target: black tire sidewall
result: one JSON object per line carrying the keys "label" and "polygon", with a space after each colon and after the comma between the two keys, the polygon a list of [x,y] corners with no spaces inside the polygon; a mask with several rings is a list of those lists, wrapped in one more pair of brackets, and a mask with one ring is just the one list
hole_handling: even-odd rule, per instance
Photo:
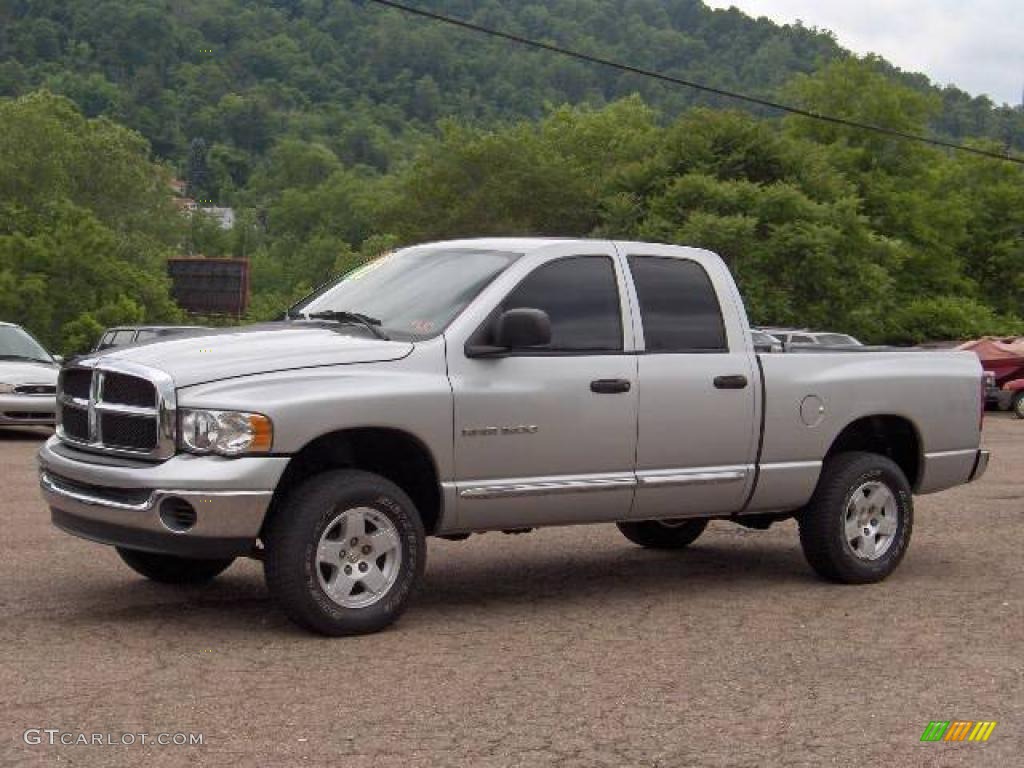
{"label": "black tire sidewall", "polygon": [[[913,527],[913,502],[911,489],[903,473],[896,464],[886,457],[880,455],[851,453],[837,456],[826,465],[820,485],[806,514],[815,516],[801,523],[801,538],[807,551],[808,544],[815,549],[819,558],[824,557],[827,563],[815,563],[812,554],[808,552],[808,558],[819,572],[833,579],[848,583],[869,583],[882,580],[895,570],[907,552]],[[892,492],[898,506],[899,516],[897,531],[894,540],[885,554],[876,560],[865,560],[856,556],[847,543],[845,531],[845,513],[853,493],[867,482],[881,482]]]}
{"label": "black tire sidewall", "polygon": [[1024,419],[1024,391],[1019,391],[1014,397],[1011,403],[1011,409],[1016,417],[1019,419]]}
{"label": "black tire sidewall", "polygon": [[[426,548],[423,527],[413,503],[400,488],[382,477],[366,472],[347,470],[327,473],[313,478],[300,488],[281,512],[283,517],[274,528],[289,529],[268,537],[267,582],[289,616],[303,626],[328,635],[362,634],[379,630],[391,623],[401,614],[422,578],[425,567]],[[317,571],[316,552],[321,536],[342,510],[368,506],[386,516],[396,526],[402,551],[402,560],[396,581],[382,599],[364,608],[347,608],[333,601],[322,588]]]}
{"label": "black tire sidewall", "polygon": [[658,521],[619,522],[616,526],[629,541],[644,547],[654,549],[682,549],[693,543],[704,531],[709,521],[701,518],[695,518],[690,520],[682,520],[674,525],[665,525]]}
{"label": "black tire sidewall", "polygon": [[197,559],[149,552],[121,547],[114,547],[124,563],[137,573],[153,581],[166,584],[187,585],[203,584],[211,581],[234,562],[234,558],[210,559]]}

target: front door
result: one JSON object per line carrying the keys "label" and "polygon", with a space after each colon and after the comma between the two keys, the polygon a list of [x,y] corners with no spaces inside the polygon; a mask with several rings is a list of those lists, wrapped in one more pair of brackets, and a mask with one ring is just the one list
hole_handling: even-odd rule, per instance
{"label": "front door", "polygon": [[621,519],[627,517],[633,500],[637,409],[637,358],[625,353],[626,330],[622,319],[626,310],[623,269],[612,246],[596,244],[591,253],[555,256],[536,265],[503,299],[492,315],[514,308],[536,308],[548,313],[552,328],[552,343],[544,349],[513,350],[499,358],[468,358],[463,348],[449,348],[449,373],[454,395],[454,432],[457,485],[457,528],[464,530],[496,529]]}

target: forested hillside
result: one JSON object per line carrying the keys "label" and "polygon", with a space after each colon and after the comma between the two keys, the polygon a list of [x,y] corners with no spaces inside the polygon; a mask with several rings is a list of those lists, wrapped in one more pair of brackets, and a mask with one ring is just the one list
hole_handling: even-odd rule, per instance
{"label": "forested hillside", "polygon": [[[168,291],[162,260],[177,252],[245,256],[253,262],[253,319],[269,318],[312,286],[396,244],[465,235],[532,234],[629,237],[704,246],[720,252],[737,274],[754,323],[811,325],[852,332],[872,341],[912,341],[1020,331],[1024,288],[1024,167],[791,117],[727,110],[692,93],[477,37],[348,0],[275,2],[248,0],[71,2],[0,0],[0,318],[24,323],[57,350],[79,351],[107,324],[181,319]],[[893,72],[885,62],[848,56],[827,36],[799,27],[783,28],[687,0],[557,0],[547,3],[418,1],[420,5],[712,84],[785,99],[798,106],[906,131],[938,133],[1003,152],[1010,136],[1024,149],[1024,113]],[[239,223],[228,232],[199,215],[187,222],[171,204],[167,183],[174,174],[188,179],[193,195],[236,207]]]}
{"label": "forested hillside", "polygon": [[[256,161],[281,135],[322,139],[345,164],[361,163],[384,169],[408,147],[407,134],[428,130],[442,116],[486,120],[541,116],[546,104],[602,104],[636,93],[669,118],[694,105],[729,106],[710,97],[546,53],[533,52],[353,0],[7,0],[0,4],[0,96],[15,96],[42,87],[69,97],[89,116],[103,114],[143,133],[158,155],[184,165],[191,141],[200,138],[211,148],[210,196],[222,198],[247,182]],[[798,26],[782,27],[732,11],[712,11],[697,0],[549,0],[542,2],[495,0],[413,0],[414,5],[713,85],[771,97],[797,74],[807,74],[846,54],[829,35]],[[951,137],[984,136],[1024,149],[1024,114],[950,88],[939,91],[920,76],[904,76],[904,82],[942,103],[930,122],[932,130]]]}

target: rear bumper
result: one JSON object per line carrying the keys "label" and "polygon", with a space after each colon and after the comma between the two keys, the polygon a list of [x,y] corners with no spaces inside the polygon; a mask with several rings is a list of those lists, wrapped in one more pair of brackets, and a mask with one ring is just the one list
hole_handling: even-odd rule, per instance
{"label": "rear bumper", "polygon": [[56,400],[54,396],[32,396],[13,394],[9,395],[0,395],[0,426],[51,426],[55,424]]}
{"label": "rear bumper", "polygon": [[968,482],[973,482],[982,478],[986,471],[990,460],[991,453],[987,450],[978,450],[975,462]]}
{"label": "rear bumper", "polygon": [[252,552],[273,496],[273,490],[288,460],[279,458],[220,459],[208,457],[176,457],[160,464],[103,464],[76,460],[62,450],[55,437],[40,449],[40,489],[57,527],[75,535],[105,544],[186,557],[231,557]]}

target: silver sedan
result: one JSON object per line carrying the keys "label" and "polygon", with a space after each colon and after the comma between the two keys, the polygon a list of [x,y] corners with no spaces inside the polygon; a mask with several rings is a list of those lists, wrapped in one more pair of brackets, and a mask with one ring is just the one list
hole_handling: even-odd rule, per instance
{"label": "silver sedan", "polygon": [[47,352],[32,336],[19,326],[0,322],[0,426],[50,426],[55,423],[56,407],[56,386],[60,363]]}

